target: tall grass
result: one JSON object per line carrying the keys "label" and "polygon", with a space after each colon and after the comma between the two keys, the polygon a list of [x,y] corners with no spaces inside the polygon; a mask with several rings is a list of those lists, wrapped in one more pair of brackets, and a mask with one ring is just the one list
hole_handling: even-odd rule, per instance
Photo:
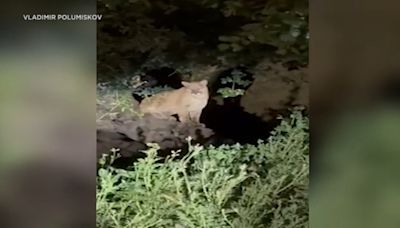
{"label": "tall grass", "polygon": [[110,227],[121,228],[180,227],[201,228],[205,227],[216,228],[230,227],[241,228],[264,227],[279,228],[277,227],[297,228],[308,227],[308,186],[309,152],[308,119],[296,111],[287,119],[283,120],[280,126],[276,128],[271,137],[264,141],[259,141],[258,145],[240,145],[213,147],[205,147],[198,145],[191,145],[189,140],[189,153],[182,159],[175,159],[177,154],[173,153],[165,162],[160,162],[157,153],[158,146],[153,144],[150,149],[146,151],[147,157],[135,163],[133,171],[104,167],[99,170],[97,189],[97,227],[102,228]]}

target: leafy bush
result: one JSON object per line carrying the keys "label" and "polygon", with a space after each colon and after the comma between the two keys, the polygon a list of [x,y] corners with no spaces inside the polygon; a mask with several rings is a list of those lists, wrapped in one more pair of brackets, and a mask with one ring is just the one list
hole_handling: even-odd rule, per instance
{"label": "leafy bush", "polygon": [[189,140],[189,153],[181,159],[176,159],[177,152],[172,154],[164,163],[156,156],[158,145],[151,145],[150,149],[146,151],[147,157],[136,162],[133,166],[133,170],[124,170],[107,167],[99,169],[97,192],[97,227],[133,227],[137,228],[160,227],[236,227],[241,228],[246,227],[308,227],[308,217],[307,193],[308,187],[308,120],[297,111],[292,114],[290,119],[283,120],[281,124],[266,141],[259,141],[258,145],[239,145],[214,147],[210,146],[206,148],[198,145],[191,145]]}
{"label": "leafy bush", "polygon": [[172,90],[172,88],[167,86],[156,86],[154,87],[146,88],[142,90],[136,92],[134,93],[144,98],[148,97],[161,92]]}
{"label": "leafy bush", "polygon": [[96,120],[99,121],[106,119],[111,119],[115,118],[118,114],[123,113],[128,113],[137,115],[138,114],[136,110],[134,110],[133,101],[130,91],[126,89],[122,90],[115,89],[109,85],[105,85],[101,83],[98,83],[97,88],[97,95],[96,104],[97,108],[96,113]]}
{"label": "leafy bush", "polygon": [[248,23],[241,25],[239,29],[234,33],[230,35],[223,35],[219,36],[220,43],[218,47],[221,50],[230,50],[234,52],[238,52],[246,48],[247,46],[256,44],[261,45],[268,45],[274,47],[277,57],[285,59],[298,61],[303,63],[307,63],[308,53],[308,10],[307,1],[297,1],[273,0],[255,3],[244,0],[234,0],[230,1],[225,1],[222,11],[226,17],[237,16],[241,16],[250,19]]}
{"label": "leafy bush", "polygon": [[244,95],[245,91],[244,89],[236,88],[236,86],[246,87],[250,85],[251,81],[243,79],[246,75],[242,72],[238,70],[234,69],[230,76],[221,79],[221,84],[225,85],[230,83],[231,87],[226,87],[218,89],[217,93],[218,93],[224,98],[235,97],[239,96]]}
{"label": "leafy bush", "polygon": [[266,57],[274,60],[295,62],[302,65],[307,64],[308,54],[308,1],[303,0],[299,1],[275,0],[261,1],[239,0],[173,0],[169,1],[155,0],[98,0],[98,13],[102,14],[103,18],[98,24],[98,69],[101,80],[105,75],[114,77],[133,73],[139,69],[141,65],[145,65],[155,58],[161,58],[162,65],[169,65],[173,64],[175,69],[193,62],[207,64],[214,64],[221,63],[221,56],[226,59],[225,63],[230,67],[239,64],[257,64],[257,61]]}

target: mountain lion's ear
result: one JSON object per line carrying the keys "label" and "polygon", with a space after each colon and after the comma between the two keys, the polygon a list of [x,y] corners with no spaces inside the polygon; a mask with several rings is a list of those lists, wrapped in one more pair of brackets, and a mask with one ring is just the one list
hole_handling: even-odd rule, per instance
{"label": "mountain lion's ear", "polygon": [[199,82],[201,83],[201,85],[205,86],[209,83],[208,82],[207,80],[203,80]]}
{"label": "mountain lion's ear", "polygon": [[182,81],[181,84],[185,87],[189,87],[190,85],[190,83],[185,81]]}

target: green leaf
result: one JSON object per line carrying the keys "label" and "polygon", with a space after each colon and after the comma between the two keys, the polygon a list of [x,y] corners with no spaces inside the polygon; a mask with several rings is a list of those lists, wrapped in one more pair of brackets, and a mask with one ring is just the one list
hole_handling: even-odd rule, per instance
{"label": "green leaf", "polygon": [[230,49],[230,45],[228,44],[219,44],[218,47],[218,49],[222,51],[226,51],[226,50]]}

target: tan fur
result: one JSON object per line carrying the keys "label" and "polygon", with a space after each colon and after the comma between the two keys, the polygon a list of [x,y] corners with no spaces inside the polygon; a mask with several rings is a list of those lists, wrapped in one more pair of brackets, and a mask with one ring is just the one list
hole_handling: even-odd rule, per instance
{"label": "tan fur", "polygon": [[207,80],[201,80],[203,81],[191,82],[182,82],[183,87],[175,90],[162,92],[154,95],[150,97],[146,98],[140,103],[139,107],[140,111],[144,114],[150,114],[158,118],[170,118],[172,115],[177,114],[179,118],[179,121],[184,122],[192,121],[200,124],[200,116],[204,107],[206,106],[209,98],[209,92],[207,86]]}

